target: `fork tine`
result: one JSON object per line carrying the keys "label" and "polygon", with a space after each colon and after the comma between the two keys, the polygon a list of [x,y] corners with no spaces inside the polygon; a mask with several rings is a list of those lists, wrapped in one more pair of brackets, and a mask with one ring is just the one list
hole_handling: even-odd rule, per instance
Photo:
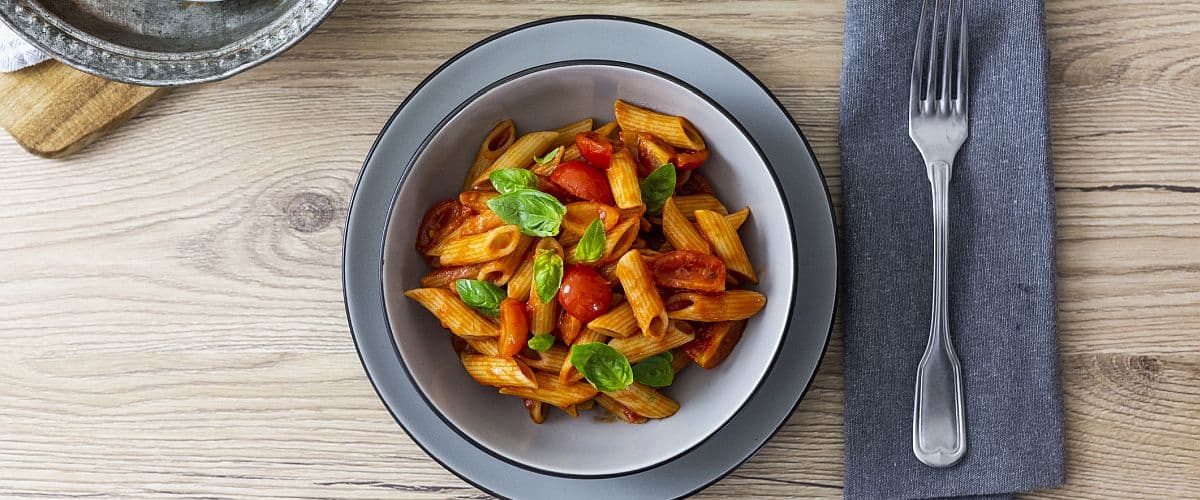
{"label": "fork tine", "polygon": [[967,0],[960,0],[959,45],[959,50],[957,64],[957,73],[955,104],[956,112],[961,114],[967,111],[969,92],[968,93],[969,82],[968,45]]}
{"label": "fork tine", "polygon": [[937,41],[939,30],[939,24],[938,19],[940,10],[941,0],[934,0],[934,6],[932,16],[932,21],[930,27],[930,37],[929,62],[927,74],[927,82],[926,101],[925,106],[932,106],[937,95],[937,80],[936,78],[939,64],[939,51]]}
{"label": "fork tine", "polygon": [[929,0],[923,0],[921,12],[921,16],[916,39],[910,87],[910,114],[915,114],[919,113],[920,108],[922,81],[923,76],[922,67],[922,57],[925,51],[924,43],[926,32],[928,28],[928,18],[927,13],[929,4]]}
{"label": "fork tine", "polygon": [[946,18],[942,59],[941,84],[940,83],[941,97],[938,103],[939,110],[948,112],[951,101],[951,62],[954,38],[951,36],[954,25],[953,18],[953,12],[954,0],[946,0]]}

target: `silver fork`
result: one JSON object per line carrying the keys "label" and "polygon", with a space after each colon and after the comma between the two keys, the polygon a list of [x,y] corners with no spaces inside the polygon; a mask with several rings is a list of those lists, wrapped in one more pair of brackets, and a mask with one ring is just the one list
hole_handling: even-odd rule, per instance
{"label": "silver fork", "polygon": [[[929,12],[930,0],[924,0],[913,61],[909,113],[909,134],[924,158],[932,191],[933,247],[933,281],[931,321],[928,344],[918,367],[915,389],[913,421],[913,452],[921,462],[934,467],[946,467],[955,464],[964,456],[967,446],[961,368],[948,331],[947,285],[948,193],[954,159],[968,135],[968,55],[966,0],[958,2],[958,38],[951,36],[955,24],[953,0],[933,0],[933,10]],[[938,44],[940,20],[945,17],[944,53],[939,56]],[[951,57],[955,41],[958,49],[956,57]]]}

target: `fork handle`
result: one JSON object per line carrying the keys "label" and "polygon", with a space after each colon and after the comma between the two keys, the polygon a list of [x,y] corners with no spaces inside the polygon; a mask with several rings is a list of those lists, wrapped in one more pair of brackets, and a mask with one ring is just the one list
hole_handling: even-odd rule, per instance
{"label": "fork handle", "polygon": [[962,379],[960,365],[950,337],[948,325],[947,284],[948,196],[951,167],[949,162],[937,160],[927,163],[927,171],[932,190],[933,246],[933,282],[931,322],[927,347],[918,367],[915,388],[913,422],[913,452],[920,461],[932,467],[947,467],[959,462],[967,450]]}

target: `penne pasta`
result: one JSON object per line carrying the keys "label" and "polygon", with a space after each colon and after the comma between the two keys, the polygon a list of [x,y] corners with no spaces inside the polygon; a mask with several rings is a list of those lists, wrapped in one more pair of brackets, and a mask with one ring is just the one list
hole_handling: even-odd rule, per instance
{"label": "penne pasta", "polygon": [[673,197],[669,197],[663,205],[662,214],[662,228],[665,239],[670,242],[675,249],[693,251],[706,254],[711,254],[712,250],[708,243],[701,235],[694,225],[679,211]]}
{"label": "penne pasta", "polygon": [[459,202],[463,205],[478,213],[491,210],[487,203],[490,200],[499,196],[498,192],[490,190],[477,190],[473,191],[465,191],[459,194]]}
{"label": "penne pasta", "polygon": [[551,149],[558,137],[558,133],[554,131],[530,132],[520,137],[502,154],[491,164],[479,173],[471,183],[471,187],[477,189],[491,185],[489,176],[492,171],[504,168],[525,168],[534,163],[534,158],[543,154]]}
{"label": "penne pasta", "polygon": [[453,287],[458,279],[474,279],[478,274],[482,264],[474,264],[470,265],[437,268],[423,276],[420,281],[423,288],[434,288]]}
{"label": "penne pasta", "polygon": [[712,195],[706,194],[697,194],[693,195],[680,195],[674,196],[675,203],[680,212],[690,219],[694,219],[694,212],[698,210],[708,210],[723,214],[728,214],[728,210],[719,199]]}
{"label": "penne pasta", "polygon": [[748,290],[732,290],[718,293],[681,292],[666,298],[667,314],[671,319],[708,322],[728,321],[746,319],[757,313],[765,306],[766,298],[760,293]]}
{"label": "penne pasta", "polygon": [[537,175],[545,177],[551,175],[555,169],[563,160],[565,150],[565,146],[559,146],[552,151],[553,155],[548,162],[544,163],[535,162],[530,168],[530,171]]}
{"label": "penne pasta", "polygon": [[660,138],[672,146],[693,150],[705,150],[705,144],[699,132],[683,117],[662,114],[627,103],[618,99],[614,104],[614,113],[621,129],[648,133]]}
{"label": "penne pasta", "polygon": [[558,326],[562,341],[567,345],[573,345],[583,329],[582,321],[564,310],[560,315]]}
{"label": "penne pasta", "polygon": [[483,355],[464,354],[460,356],[462,364],[469,375],[482,385],[498,387],[521,387],[533,389],[538,389],[538,384],[534,377],[534,373],[530,368],[514,358],[506,357],[498,357]]}
{"label": "penne pasta", "polygon": [[463,185],[463,191],[471,188],[471,182],[513,144],[516,134],[515,124],[511,120],[503,120],[495,125],[489,132],[480,146],[476,157],[470,168]]}
{"label": "penne pasta", "polygon": [[619,130],[619,125],[617,121],[612,121],[602,125],[594,130],[600,135],[609,139],[617,139],[616,135]]}
{"label": "penne pasta", "polygon": [[558,135],[554,143],[555,146],[567,146],[575,144],[575,139],[577,134],[591,131],[594,123],[591,118],[587,118],[563,126],[555,130]]}
{"label": "penne pasta", "polygon": [[613,153],[606,175],[610,185],[613,197],[618,208],[631,208],[643,205],[637,173],[637,166],[628,151],[621,149]]}
{"label": "penne pasta", "polygon": [[630,411],[648,418],[666,418],[676,413],[679,409],[679,404],[670,398],[647,386],[638,382],[634,382],[625,389],[603,393],[617,402],[627,407]]}
{"label": "penne pasta", "polygon": [[512,395],[543,402],[561,408],[565,408],[593,398],[597,393],[596,389],[586,382],[565,384],[561,383],[556,375],[540,372],[534,372],[534,378],[537,384],[537,388],[522,387],[518,386],[501,388],[499,393],[507,395]]}
{"label": "penne pasta", "polygon": [[672,322],[665,336],[661,340],[639,335],[622,338],[614,338],[607,344],[620,352],[632,363],[636,362],[689,343],[695,339],[695,335],[685,332],[676,326],[676,322]]}
{"label": "penne pasta", "polygon": [[738,321],[725,321],[706,324],[702,326],[696,336],[696,340],[686,345],[681,349],[688,359],[705,369],[713,368],[722,362],[731,352],[742,336],[746,321],[740,320]]}
{"label": "penne pasta", "polygon": [[468,218],[460,227],[455,236],[466,236],[484,233],[506,224],[494,211],[488,209]]}
{"label": "penne pasta", "polygon": [[[531,291],[527,302],[530,313],[531,334],[535,335],[554,331],[557,327],[559,312],[559,302],[552,298],[548,303],[542,302],[538,294]],[[544,249],[549,249],[562,256],[563,252],[562,248],[554,238],[546,237],[539,240],[535,249],[534,254]]]}
{"label": "penne pasta", "polygon": [[637,239],[638,227],[641,218],[628,218],[618,223],[611,231],[606,234],[605,249],[604,253],[598,263],[602,264],[616,261],[631,248],[633,241]]}
{"label": "penne pasta", "polygon": [[625,292],[627,301],[632,304],[634,315],[643,334],[652,338],[662,338],[666,332],[668,319],[663,302],[659,295],[655,286],[653,276],[645,263],[640,252],[636,251],[628,251],[619,259],[615,272]]}
{"label": "penne pasta", "polygon": [[628,301],[614,307],[604,314],[588,323],[588,329],[610,337],[623,338],[640,332],[640,328],[634,315],[632,306]]}
{"label": "penne pasta", "polygon": [[462,340],[474,351],[480,354],[491,356],[499,356],[499,349],[497,340],[495,338],[483,337],[454,337]]}
{"label": "penne pasta", "polygon": [[749,207],[745,207],[737,212],[730,213],[724,217],[732,228],[736,231],[742,226],[750,214],[750,210]]}
{"label": "penne pasta", "polygon": [[523,404],[528,411],[531,419],[536,424],[540,424],[544,422],[545,418],[545,406],[542,402],[529,399],[523,399]]}
{"label": "penne pasta", "polygon": [[[643,173],[647,174],[654,169],[664,164],[673,162],[675,154],[675,150],[672,146],[648,133],[637,133],[637,147],[639,155],[639,159],[642,163]],[[681,184],[680,179],[686,182],[685,176],[690,177],[690,171],[682,171],[677,178],[677,184]]]}
{"label": "penne pasta", "polygon": [[647,422],[647,418],[637,414],[625,406],[606,394],[600,393],[592,400],[619,419],[628,423],[639,424]]}
{"label": "penne pasta", "polygon": [[672,371],[677,374],[693,360],[681,349],[672,350]]}
{"label": "penne pasta", "polygon": [[713,253],[723,261],[727,269],[754,283],[758,282],[757,276],[751,264],[740,239],[735,230],[722,215],[715,212],[704,210],[697,210],[695,214],[700,231],[712,246]]}
{"label": "penne pasta", "polygon": [[534,249],[527,253],[508,281],[506,289],[507,297],[523,301],[527,300],[532,286],[534,257],[537,251]]}
{"label": "penne pasta", "polygon": [[484,233],[467,236],[459,236],[447,241],[438,254],[442,266],[467,265],[492,261],[508,255],[516,250],[522,236],[516,225],[505,225]]}
{"label": "penne pasta", "polygon": [[580,151],[577,146],[572,144],[572,145],[566,147],[563,153],[560,163],[581,159],[582,155]]}
{"label": "penne pasta", "polygon": [[521,360],[531,367],[538,370],[555,373],[558,373],[564,361],[569,357],[569,353],[568,349],[558,344],[554,344],[549,350],[542,352],[533,351],[538,356],[535,358],[524,355],[520,356]]}
{"label": "penne pasta", "polygon": [[446,288],[419,288],[406,291],[404,295],[416,301],[435,315],[443,325],[456,335],[464,337],[498,337],[500,333],[497,325],[481,316],[460,300],[456,293]]}
{"label": "penne pasta", "polygon": [[491,282],[497,285],[506,285],[520,264],[529,255],[528,251],[534,242],[534,238],[519,233],[516,248],[506,255],[495,260],[483,264],[478,274],[477,279]]}

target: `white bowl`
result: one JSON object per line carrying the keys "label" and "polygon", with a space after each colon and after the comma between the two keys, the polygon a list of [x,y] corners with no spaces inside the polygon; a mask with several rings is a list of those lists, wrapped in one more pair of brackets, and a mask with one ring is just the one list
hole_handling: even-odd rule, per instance
{"label": "white bowl", "polygon": [[[382,270],[387,319],[403,363],[431,407],[454,429],[481,448],[501,458],[529,468],[569,476],[612,476],[648,468],[683,454],[723,427],[754,393],[775,360],[787,322],[795,288],[795,250],[790,220],[778,183],[756,145],[727,113],[705,96],[667,75],[627,64],[603,61],[572,61],[535,68],[503,79],[466,101],[430,135],[401,184],[389,217]],[[540,425],[531,422],[520,400],[475,383],[464,371],[450,345],[449,334],[427,310],[403,296],[403,290],[419,287],[419,279],[429,268],[413,247],[420,216],[437,201],[455,197],[480,142],[496,121],[513,118],[520,133],[551,129],[589,116],[603,123],[613,119],[612,102],[618,98],[664,112],[686,116],[703,135],[712,155],[700,169],[730,209],[750,206],[752,215],[739,232],[762,281],[756,288],[768,298],[766,307],[748,323],[744,337],[721,365],[711,371],[689,366],[664,392],[682,405],[673,417],[640,425],[607,422],[594,417],[603,411],[584,412],[575,420],[556,410]]]}

